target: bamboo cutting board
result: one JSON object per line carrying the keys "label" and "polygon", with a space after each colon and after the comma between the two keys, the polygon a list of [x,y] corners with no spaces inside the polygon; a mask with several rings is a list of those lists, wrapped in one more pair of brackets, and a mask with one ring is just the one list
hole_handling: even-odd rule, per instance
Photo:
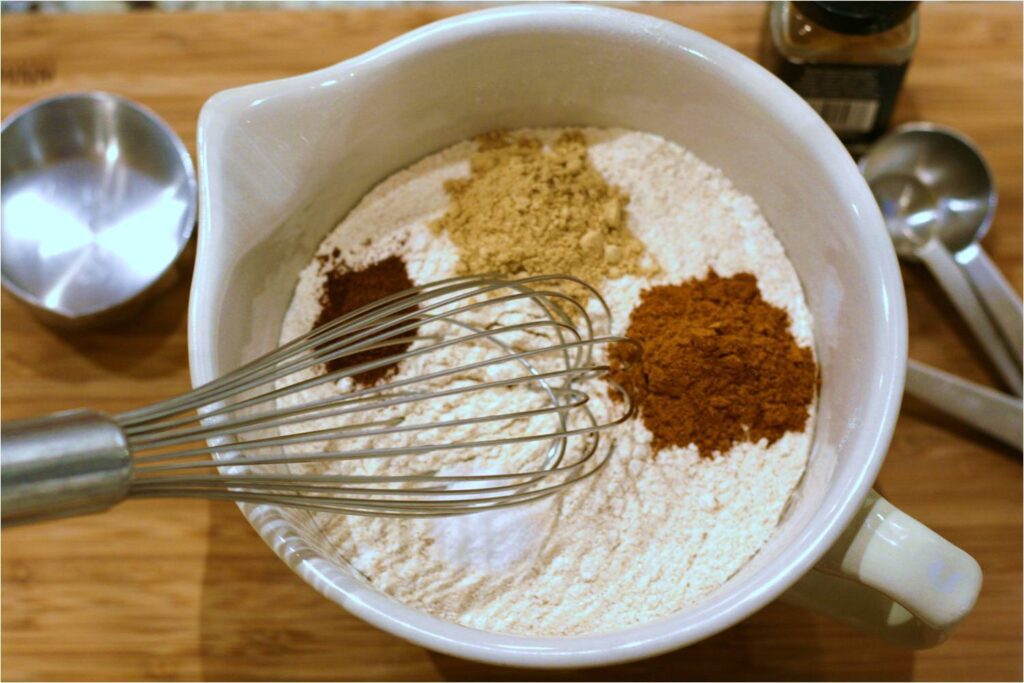
{"label": "bamboo cutting board", "polygon": [[[893,502],[975,556],[986,574],[978,607],[946,644],[926,652],[901,651],[816,615],[777,603],[724,633],[684,650],[630,665],[589,671],[533,672],[484,666],[429,652],[370,627],[319,596],[281,564],[232,505],[200,502],[132,502],[106,514],[2,533],[2,674],[5,679],[595,679],[1018,679],[1022,678],[1021,463],[1015,454],[908,399],[878,486]],[[103,89],[131,97],[154,109],[176,129],[193,153],[197,115],[205,99],[221,89],[310,71],[356,55],[410,29],[465,9],[447,7],[317,12],[257,12],[4,17],[2,28],[2,115],[43,96],[76,90]],[[1021,199],[1021,4],[926,4],[922,9],[922,37],[895,120],[930,120],[958,127],[976,140],[988,156],[998,182],[1001,203],[986,248],[1018,289],[1021,283]],[[142,315],[117,329],[63,334],[42,327],[4,293],[2,319],[2,410],[5,419],[82,406],[119,411],[188,390],[186,332],[187,276]],[[995,381],[949,306],[922,270],[905,270],[913,357],[978,381]],[[765,8],[758,4],[644,5],[635,9],[672,19],[754,56]]]}

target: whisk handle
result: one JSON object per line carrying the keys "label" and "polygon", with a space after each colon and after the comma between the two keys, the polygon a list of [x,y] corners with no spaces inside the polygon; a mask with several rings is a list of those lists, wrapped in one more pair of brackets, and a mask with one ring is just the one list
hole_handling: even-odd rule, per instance
{"label": "whisk handle", "polygon": [[0,474],[2,513],[0,517],[4,526],[40,521],[51,518],[72,516],[105,510],[126,497],[132,477],[131,455],[126,436],[111,418],[97,411],[75,410],[46,416],[0,423]]}

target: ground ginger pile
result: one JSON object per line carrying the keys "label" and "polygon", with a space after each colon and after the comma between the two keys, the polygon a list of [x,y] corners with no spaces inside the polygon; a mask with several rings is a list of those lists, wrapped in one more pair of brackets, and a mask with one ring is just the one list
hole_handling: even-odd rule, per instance
{"label": "ground ginger pile", "polygon": [[478,147],[471,159],[471,177],[445,182],[450,201],[446,214],[432,224],[434,231],[446,232],[460,251],[459,274],[494,272],[514,276],[550,274],[570,274],[596,286],[606,277],[614,278],[629,274],[652,274],[652,268],[642,266],[644,246],[628,229],[624,209],[630,198],[615,186],[609,185],[589,160],[585,138],[580,131],[569,131],[560,136],[549,150],[537,139],[492,132],[477,139]]}

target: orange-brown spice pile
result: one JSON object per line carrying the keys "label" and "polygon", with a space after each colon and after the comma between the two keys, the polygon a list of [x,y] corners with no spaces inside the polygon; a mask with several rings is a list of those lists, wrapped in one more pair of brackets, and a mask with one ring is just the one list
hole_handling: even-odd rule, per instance
{"label": "orange-brown spice pile", "polygon": [[743,273],[723,279],[712,270],[707,277],[675,285],[657,286],[643,292],[640,304],[632,311],[628,335],[643,344],[643,359],[629,370],[623,369],[636,360],[634,347],[622,343],[611,350],[615,379],[636,385],[642,420],[652,433],[654,450],[694,443],[704,457],[726,452],[737,442],[767,440],[771,445],[789,431],[803,431],[817,387],[817,369],[811,349],[799,346],[789,331],[788,313],[762,300],[754,275]]}

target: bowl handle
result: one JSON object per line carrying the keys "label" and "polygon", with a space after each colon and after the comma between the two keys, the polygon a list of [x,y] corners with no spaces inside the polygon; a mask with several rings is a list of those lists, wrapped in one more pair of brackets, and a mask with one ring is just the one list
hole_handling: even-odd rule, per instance
{"label": "bowl handle", "polygon": [[819,612],[904,647],[927,648],[943,642],[951,631],[972,609],[977,599],[982,581],[981,569],[973,558],[872,491],[848,528],[815,568],[782,596],[784,601]]}

